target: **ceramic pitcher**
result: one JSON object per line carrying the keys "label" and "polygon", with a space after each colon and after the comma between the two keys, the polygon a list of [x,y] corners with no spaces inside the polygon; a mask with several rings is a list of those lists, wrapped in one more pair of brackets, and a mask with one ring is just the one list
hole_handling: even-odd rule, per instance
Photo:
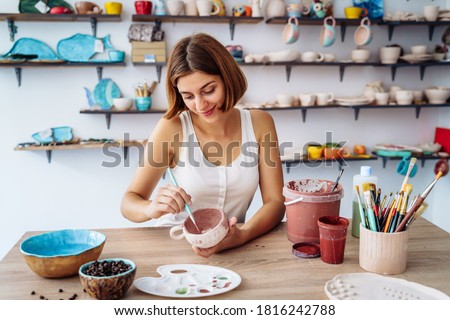
{"label": "ceramic pitcher", "polygon": [[212,0],[213,4],[215,4],[219,7],[219,11],[214,15],[218,16],[226,16],[226,8],[224,3],[223,0]]}

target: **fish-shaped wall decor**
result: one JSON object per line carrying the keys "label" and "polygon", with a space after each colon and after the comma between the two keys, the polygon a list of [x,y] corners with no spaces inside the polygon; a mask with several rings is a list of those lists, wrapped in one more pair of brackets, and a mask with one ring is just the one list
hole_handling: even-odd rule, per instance
{"label": "fish-shaped wall decor", "polygon": [[121,98],[121,92],[117,84],[109,78],[101,79],[95,87],[92,93],[88,88],[84,87],[85,92],[88,100],[88,103],[91,109],[95,106],[99,106],[103,110],[107,110],[112,108],[113,104],[113,98]]}
{"label": "fish-shaped wall decor", "polygon": [[57,51],[61,58],[71,62],[86,62],[90,60],[95,54],[103,52],[108,49],[114,49],[110,41],[110,34],[102,38],[98,38],[91,35],[85,34],[76,34],[68,38],[60,40],[57,45]]}
{"label": "fish-shaped wall decor", "polygon": [[12,48],[3,56],[6,57],[17,55],[22,55],[29,56],[36,55],[38,56],[32,60],[61,60],[58,56],[50,46],[43,42],[39,40],[32,38],[20,38],[14,43]]}

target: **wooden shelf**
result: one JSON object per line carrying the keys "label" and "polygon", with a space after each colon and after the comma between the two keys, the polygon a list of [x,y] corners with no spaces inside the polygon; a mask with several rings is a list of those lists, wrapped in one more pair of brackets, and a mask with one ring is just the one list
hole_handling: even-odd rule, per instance
{"label": "wooden shelf", "polygon": [[166,15],[162,16],[158,15],[139,15],[135,14],[131,17],[133,22],[155,22],[157,25],[163,22],[182,23],[218,23],[229,24],[231,40],[233,40],[234,36],[235,26],[237,24],[255,24],[260,22],[265,19],[262,17],[246,17],[224,16],[176,16]]}
{"label": "wooden shelf", "polygon": [[418,119],[422,108],[431,108],[450,107],[450,103],[438,104],[434,104],[424,103],[422,104],[400,105],[396,104],[388,105],[365,105],[351,106],[347,106],[347,108],[350,108],[354,110],[355,116],[355,120],[358,120],[359,114],[360,109],[395,109],[406,108],[415,109],[416,115],[416,119]]}
{"label": "wooden shelf", "polygon": [[428,26],[429,32],[429,41],[432,41],[435,28],[439,26],[450,26],[450,21],[392,21],[382,20],[377,23],[380,25],[384,25],[388,26],[388,37],[390,42],[392,39],[393,33],[395,28],[401,26]]}
{"label": "wooden shelf", "polygon": [[318,67],[335,66],[339,67],[339,78],[342,83],[346,67],[360,67],[364,66],[381,67],[387,67],[391,68],[391,73],[392,81],[396,80],[395,79],[396,73],[397,68],[404,67],[420,67],[420,79],[423,80],[425,71],[427,67],[436,66],[450,66],[450,61],[428,61],[419,63],[415,63],[401,62],[394,64],[383,64],[379,61],[375,62],[361,62],[361,63],[349,61],[321,62],[308,62],[294,61],[288,62],[289,61],[285,62],[249,63],[241,62],[238,63],[242,66],[285,66],[286,70],[286,74],[287,82],[289,82],[291,73],[292,67],[297,66],[313,66]]}
{"label": "wooden shelf", "polygon": [[355,116],[355,120],[358,120],[359,114],[360,109],[395,109],[406,108],[415,109],[416,114],[416,118],[419,118],[420,112],[422,108],[431,108],[450,107],[450,103],[438,104],[434,104],[425,103],[421,104],[401,105],[394,104],[390,105],[374,105],[376,104],[356,105],[351,106],[343,105],[336,105],[332,104],[320,106],[316,105],[312,106],[301,106],[281,107],[259,108],[259,109],[267,111],[278,111],[297,110],[301,110],[302,114],[302,119],[304,123],[306,120],[306,114],[308,110],[321,109],[340,108],[353,109]]}
{"label": "wooden shelf", "polygon": [[[412,153],[411,157],[415,157],[418,161],[421,161],[421,167],[424,167],[425,163],[425,161],[430,160],[450,159],[450,156],[444,157],[446,156],[440,156],[435,153],[428,155],[419,155]],[[378,155],[376,151],[372,153],[373,155],[382,159],[383,167],[384,169],[386,166],[386,164],[388,160],[396,160],[398,161],[403,159],[403,157],[399,156],[388,156]]]}
{"label": "wooden shelf", "polygon": [[19,21],[40,22],[90,22],[92,30],[93,35],[96,36],[97,32],[97,22],[101,21],[104,22],[117,22],[121,21],[121,15],[97,14],[43,14],[35,13],[37,14],[26,13],[28,14],[20,13],[0,13],[0,21],[6,20],[8,25],[8,29],[10,34],[10,41],[13,42],[17,29],[15,22]]}
{"label": "wooden shelf", "polygon": [[163,114],[167,111],[165,110],[157,110],[149,109],[151,110],[140,111],[135,109],[123,111],[118,110],[114,109],[108,110],[96,110],[82,109],[81,111],[80,109],[80,114],[101,114],[105,115],[107,127],[107,129],[110,129],[111,118],[114,113],[114,115],[129,114]]}
{"label": "wooden shelf", "polygon": [[81,141],[81,143],[65,144],[57,144],[39,145],[32,143],[29,145],[21,146],[20,144],[13,149],[16,151],[46,151],[48,163],[51,163],[51,159],[52,151],[57,150],[68,150],[91,149],[97,149],[107,147],[123,147],[124,157],[126,159],[128,155],[128,148],[135,146],[144,146],[148,140],[141,140],[121,141],[117,140],[115,141],[105,142],[85,141]]}
{"label": "wooden shelf", "polygon": [[15,69],[16,79],[19,87],[21,86],[22,78],[22,68],[32,68],[43,67],[47,68],[56,67],[96,67],[98,80],[102,79],[103,67],[111,67],[124,66],[127,64],[124,62],[70,62],[66,61],[44,62],[38,62],[40,61],[33,62],[29,61],[27,62],[22,62],[0,63],[0,67],[13,68]]}
{"label": "wooden shelf", "polygon": [[287,160],[285,159],[281,162],[286,165],[286,172],[289,173],[290,169],[300,164],[303,164],[308,167],[312,166],[316,167],[324,163],[337,163],[340,171],[342,166],[346,166],[347,161],[351,162],[356,161],[367,161],[376,160],[379,158],[375,155],[366,155],[362,156],[352,156],[344,158],[343,157],[339,158],[327,159],[323,158],[311,160],[307,158]]}

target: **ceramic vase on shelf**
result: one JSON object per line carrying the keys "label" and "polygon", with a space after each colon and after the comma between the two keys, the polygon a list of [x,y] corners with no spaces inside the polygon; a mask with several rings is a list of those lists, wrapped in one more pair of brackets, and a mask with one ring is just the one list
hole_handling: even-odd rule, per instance
{"label": "ceramic vase on shelf", "polygon": [[267,19],[275,17],[281,17],[285,16],[286,12],[286,6],[283,0],[268,0],[268,1],[265,8],[266,16]]}
{"label": "ceramic vase on shelf", "polygon": [[262,9],[262,4],[263,0],[250,0],[251,7],[252,11],[252,17],[261,17],[263,16]]}

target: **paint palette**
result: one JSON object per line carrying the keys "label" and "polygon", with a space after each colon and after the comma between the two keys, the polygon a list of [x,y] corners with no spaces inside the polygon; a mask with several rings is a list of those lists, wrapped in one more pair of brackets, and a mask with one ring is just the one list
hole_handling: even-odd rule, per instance
{"label": "paint palette", "polygon": [[234,289],[240,284],[241,278],[238,274],[230,270],[218,267],[205,265],[193,264],[175,264],[161,266],[156,270],[162,277],[144,277],[134,280],[134,286],[138,289],[147,293],[165,297],[178,298],[190,298],[210,296],[221,294]]}
{"label": "paint palette", "polygon": [[337,275],[325,284],[325,292],[330,299],[337,300],[425,300],[450,299],[446,294],[433,288],[428,287],[417,283],[408,281],[401,279],[370,273],[350,273]]}

